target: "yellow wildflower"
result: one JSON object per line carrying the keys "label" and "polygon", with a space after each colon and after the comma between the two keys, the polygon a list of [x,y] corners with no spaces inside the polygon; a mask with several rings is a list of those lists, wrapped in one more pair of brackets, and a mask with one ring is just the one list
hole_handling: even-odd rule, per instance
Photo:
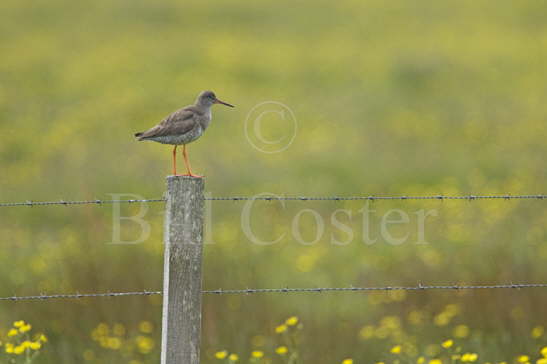
{"label": "yellow wildflower", "polygon": [[18,330],[17,329],[13,329],[13,328],[9,330],[7,334],[8,337],[10,337],[14,336],[18,334]]}
{"label": "yellow wildflower", "polygon": [[239,358],[237,354],[235,354],[233,353],[229,355],[228,359],[233,362],[235,362],[239,360]]}
{"label": "yellow wildflower", "polygon": [[13,325],[15,328],[19,328],[25,325],[25,322],[22,320],[18,320],[20,321],[15,321],[13,324]]}
{"label": "yellow wildflower", "polygon": [[106,336],[104,336],[99,338],[99,344],[104,348],[108,348],[108,337]]}
{"label": "yellow wildflower", "polygon": [[48,341],[46,336],[44,334],[40,334],[39,339],[40,341],[44,342],[44,343]]}
{"label": "yellow wildflower", "polygon": [[30,331],[32,327],[30,324],[26,324],[22,326],[19,329],[20,332],[23,333]]}
{"label": "yellow wildflower", "polygon": [[424,364],[425,362],[425,357],[421,356],[417,358],[416,363],[419,364]]}
{"label": "yellow wildflower", "polygon": [[454,337],[459,338],[464,338],[468,336],[470,331],[468,327],[465,325],[458,325],[454,328],[453,333]]}
{"label": "yellow wildflower", "polygon": [[342,364],[353,364],[353,360],[350,358],[346,358],[348,359],[344,359],[342,362]]}
{"label": "yellow wildflower", "polygon": [[289,326],[293,326],[297,324],[299,320],[297,316],[291,316],[293,317],[289,317],[285,322],[285,324]]}
{"label": "yellow wildflower", "polygon": [[31,342],[28,340],[23,341],[20,345],[24,347],[22,348],[26,348],[25,349],[29,347],[30,347]]}
{"label": "yellow wildflower", "polygon": [[377,362],[374,364],[386,364],[384,362],[380,361],[381,362]]}
{"label": "yellow wildflower", "polygon": [[277,354],[282,355],[286,354],[288,352],[288,348],[285,346],[280,346],[276,348],[275,351]]}
{"label": "yellow wildflower", "polygon": [[110,349],[117,350],[121,347],[121,341],[119,338],[115,337],[109,337],[108,340],[107,344]]}
{"label": "yellow wildflower", "polygon": [[151,352],[154,347],[154,340],[149,337],[143,336],[141,335],[137,337],[137,345],[140,353],[145,354],[147,354]]}
{"label": "yellow wildflower", "polygon": [[125,329],[124,325],[117,323],[113,325],[113,331],[114,335],[121,336],[125,335],[126,330]]}
{"label": "yellow wildflower", "polygon": [[287,326],[285,324],[281,324],[283,325],[280,325],[275,328],[275,332],[278,334],[285,332],[287,330]]}
{"label": "yellow wildflower", "polygon": [[543,356],[547,358],[547,346],[543,347],[540,351],[540,352]]}
{"label": "yellow wildflower", "polygon": [[462,355],[461,360],[463,362],[474,362],[478,359],[478,355],[475,353],[466,353]]}
{"label": "yellow wildflower", "polygon": [[141,321],[139,324],[139,330],[143,333],[148,333],[146,334],[152,333],[153,329],[153,326],[151,322],[149,321]]}
{"label": "yellow wildflower", "polygon": [[537,364],[547,364],[547,358],[541,358],[537,360],[536,363]]}
{"label": "yellow wildflower", "polygon": [[25,350],[25,347],[23,345],[19,345],[17,346],[13,349],[13,353],[17,355],[18,355],[22,354]]}
{"label": "yellow wildflower", "polygon": [[533,328],[531,332],[531,337],[535,339],[540,338],[544,333],[544,327],[542,326],[537,326]]}
{"label": "yellow wildflower", "polygon": [[42,345],[41,342],[37,341],[35,342],[31,342],[29,346],[30,348],[30,349],[34,350],[38,350],[40,349]]}
{"label": "yellow wildflower", "polygon": [[449,321],[453,318],[450,315],[444,312],[442,312],[434,317],[434,321],[435,325],[440,326],[445,326],[451,322]]}
{"label": "yellow wildflower", "polygon": [[226,358],[228,354],[226,350],[222,350],[224,351],[219,351],[215,353],[215,358],[220,359],[224,359]]}
{"label": "yellow wildflower", "polygon": [[517,361],[520,363],[528,363],[530,359],[529,356],[525,355],[519,355],[521,356],[517,357]]}
{"label": "yellow wildflower", "polygon": [[429,361],[429,364],[442,364],[442,361],[439,359],[433,359]]}
{"label": "yellow wildflower", "polygon": [[109,328],[107,324],[105,323],[100,323],[97,327],[96,329],[98,334],[101,335],[108,335],[109,333]]}
{"label": "yellow wildflower", "polygon": [[252,352],[251,355],[254,358],[261,358],[265,355],[264,354],[262,351],[256,350]]}
{"label": "yellow wildflower", "polygon": [[452,339],[449,339],[442,342],[441,346],[444,348],[448,348],[452,347],[454,343]]}
{"label": "yellow wildflower", "polygon": [[381,319],[380,326],[390,329],[398,329],[401,325],[400,319],[396,316],[386,316]]}
{"label": "yellow wildflower", "polygon": [[390,351],[391,353],[396,354],[400,354],[402,350],[401,346],[399,345],[395,345],[397,346],[392,347]]}
{"label": "yellow wildflower", "polygon": [[5,350],[5,352],[10,354],[13,353],[14,349],[14,345],[11,343],[6,343]]}

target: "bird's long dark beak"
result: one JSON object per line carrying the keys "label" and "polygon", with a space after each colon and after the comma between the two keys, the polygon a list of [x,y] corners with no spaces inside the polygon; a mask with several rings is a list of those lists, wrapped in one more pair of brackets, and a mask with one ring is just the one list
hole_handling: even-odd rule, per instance
{"label": "bird's long dark beak", "polygon": [[222,104],[233,108],[234,106],[235,108],[235,106],[228,103],[222,101],[218,99],[217,100],[216,98],[214,103]]}

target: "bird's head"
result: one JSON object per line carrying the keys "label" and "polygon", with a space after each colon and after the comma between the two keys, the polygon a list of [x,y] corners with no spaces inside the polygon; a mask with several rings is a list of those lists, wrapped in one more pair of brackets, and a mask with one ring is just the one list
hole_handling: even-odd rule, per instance
{"label": "bird's head", "polygon": [[214,104],[222,104],[230,107],[234,107],[233,105],[229,104],[218,99],[215,94],[211,91],[204,91],[199,94],[197,101],[197,105],[198,104],[209,107],[213,105]]}

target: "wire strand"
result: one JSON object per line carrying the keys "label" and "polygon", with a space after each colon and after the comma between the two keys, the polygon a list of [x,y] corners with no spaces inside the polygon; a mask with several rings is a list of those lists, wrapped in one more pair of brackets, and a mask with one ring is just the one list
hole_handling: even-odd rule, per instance
{"label": "wire strand", "polygon": [[472,200],[501,199],[509,200],[516,199],[546,199],[547,195],[514,195],[507,194],[503,195],[475,195],[453,196],[436,195],[422,196],[239,196],[217,197],[211,197],[205,198],[205,200],[220,201],[232,201],[255,200],[273,201],[277,200],[294,201],[337,201],[360,200],[369,200],[373,201],[378,200]]}
{"label": "wire strand", "polygon": [[134,292],[114,292],[92,293],[61,294],[53,294],[49,295],[43,294],[28,296],[22,296],[0,297],[0,301],[20,301],[39,300],[62,299],[78,299],[82,298],[103,297],[111,297],[134,296],[144,296],[159,295],[163,293],[160,291],[136,291]]}
{"label": "wire strand", "polygon": [[412,291],[437,290],[458,290],[481,289],[510,289],[533,288],[547,288],[547,283],[531,284],[508,284],[486,285],[423,285],[419,284],[415,286],[395,286],[373,287],[334,287],[312,288],[274,288],[252,289],[242,289],[226,290],[222,289],[203,291],[203,293],[212,294],[242,294],[265,293],[311,293],[334,292],[352,292],[375,291],[393,291],[397,290]]}
{"label": "wire strand", "polygon": [[[482,200],[490,200],[494,199],[501,200],[533,199],[538,200],[543,200],[547,199],[547,195],[543,194],[523,195],[517,195],[505,194],[503,195],[470,195],[450,196],[440,195],[418,196],[259,196],[235,196],[213,197],[205,197],[204,200],[213,201],[247,201],[251,200],[264,201],[337,201],[364,200],[371,201],[392,200],[437,200],[441,201],[448,200],[465,200],[469,201]],[[98,205],[122,203],[134,204],[135,203],[151,203],[166,202],[166,198],[158,198],[154,199],[139,199],[117,200],[102,200],[98,199],[90,200],[68,201],[63,200],[55,201],[33,201],[29,200],[24,202],[6,202],[0,203],[0,207],[43,206],[57,205],[62,206],[85,205]]]}
{"label": "wire strand", "polygon": [[67,206],[78,205],[101,205],[105,204],[128,203],[146,203],[165,202],[167,199],[140,199],[118,200],[102,200],[97,199],[93,200],[67,201],[63,200],[55,201],[33,201],[29,200],[24,202],[14,202],[0,203],[0,207],[13,207],[24,206],[31,207],[36,206],[59,205]]}
{"label": "wire strand", "polygon": [[[389,286],[367,287],[328,287],[306,288],[260,288],[203,290],[202,294],[212,294],[216,295],[227,294],[243,294],[247,295],[251,294],[268,293],[313,293],[336,292],[361,292],[384,291],[395,291],[399,290],[410,291],[441,290],[474,290],[497,289],[514,289],[537,288],[547,288],[547,283],[529,283],[515,284],[511,283],[509,284],[473,285],[425,285],[419,284],[415,286]],[[92,293],[60,294],[56,294],[48,295],[44,294],[28,296],[20,296],[0,297],[0,301],[30,301],[35,300],[40,301],[54,299],[75,299],[99,297],[146,296],[157,295],[161,295],[162,291],[134,291],[132,292],[114,292]]]}

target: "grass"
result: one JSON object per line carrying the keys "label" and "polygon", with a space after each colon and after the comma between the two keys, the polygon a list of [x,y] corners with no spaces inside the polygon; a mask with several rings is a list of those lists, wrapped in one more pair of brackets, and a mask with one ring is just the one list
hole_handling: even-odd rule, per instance
{"label": "grass", "polygon": [[[62,0],[25,2],[2,1],[0,84],[0,201],[110,198],[113,192],[160,198],[165,188],[164,177],[170,170],[170,148],[158,144],[134,142],[132,134],[155,124],[168,113],[191,102],[200,90],[212,88],[221,99],[236,105],[235,110],[215,107],[213,124],[202,139],[188,147],[194,170],[207,176],[207,189],[213,196],[263,193],[321,195],[545,193],[545,170],[547,29],[542,17],[546,5],[536,1],[450,1],[438,2],[372,1],[304,2],[270,1],[254,4],[240,0],[229,3],[129,1],[78,3]],[[544,200],[524,201],[379,201],[372,204],[369,229],[363,227],[362,202],[255,203],[251,217],[252,231],[264,241],[284,237],[273,245],[253,245],[242,227],[243,202],[215,202],[208,206],[211,218],[204,258],[204,288],[355,286],[472,283],[544,282],[547,275],[546,212]],[[421,343],[438,345],[449,337],[453,326],[440,328],[430,321],[450,303],[461,308],[453,325],[469,325],[468,350],[479,354],[479,362],[511,360],[525,354],[535,358],[547,337],[531,338],[531,331],[547,319],[543,303],[547,297],[542,290],[414,293],[396,301],[387,294],[204,296],[203,358],[214,363],[214,352],[228,347],[244,360],[255,349],[275,359],[275,345],[255,347],[252,337],[272,334],[279,318],[295,313],[306,325],[301,337],[301,353],[306,362],[334,363],[350,357],[357,363],[396,360],[383,355],[400,342],[384,339],[362,340],[359,331],[367,325],[379,326],[383,317],[398,316],[403,326],[412,311],[424,312],[430,322],[411,334]],[[0,255],[1,295],[160,289],[162,265],[162,204],[155,204],[145,214],[151,228],[149,238],[137,245],[112,245],[113,213],[112,206],[18,208],[1,210],[0,236],[4,254]],[[89,349],[96,353],[89,363],[103,362],[117,353],[97,349],[90,333],[101,323],[122,325],[137,335],[139,321],[150,321],[156,329],[149,336],[157,344],[145,362],[157,362],[161,303],[158,297],[0,304],[0,321],[6,333],[13,319],[29,321],[50,340],[38,359],[45,363],[80,363]],[[245,121],[252,107],[267,100],[283,103],[294,113],[298,128],[292,144],[282,153],[268,154],[257,151],[245,137]],[[394,238],[408,237],[404,244],[391,244],[382,233],[382,218],[394,208],[408,214],[410,223],[389,227]],[[289,121],[270,113],[262,121],[262,135],[269,140],[285,137]],[[425,223],[426,244],[417,244],[417,211],[436,211]],[[139,238],[139,226],[128,220],[122,222],[122,239]],[[334,215],[353,232],[353,238],[332,221]],[[137,213],[140,206],[122,206],[123,216]],[[316,243],[304,245],[316,238],[318,220],[326,227]],[[364,235],[378,240],[366,245]],[[348,244],[332,244],[333,238]]]}

